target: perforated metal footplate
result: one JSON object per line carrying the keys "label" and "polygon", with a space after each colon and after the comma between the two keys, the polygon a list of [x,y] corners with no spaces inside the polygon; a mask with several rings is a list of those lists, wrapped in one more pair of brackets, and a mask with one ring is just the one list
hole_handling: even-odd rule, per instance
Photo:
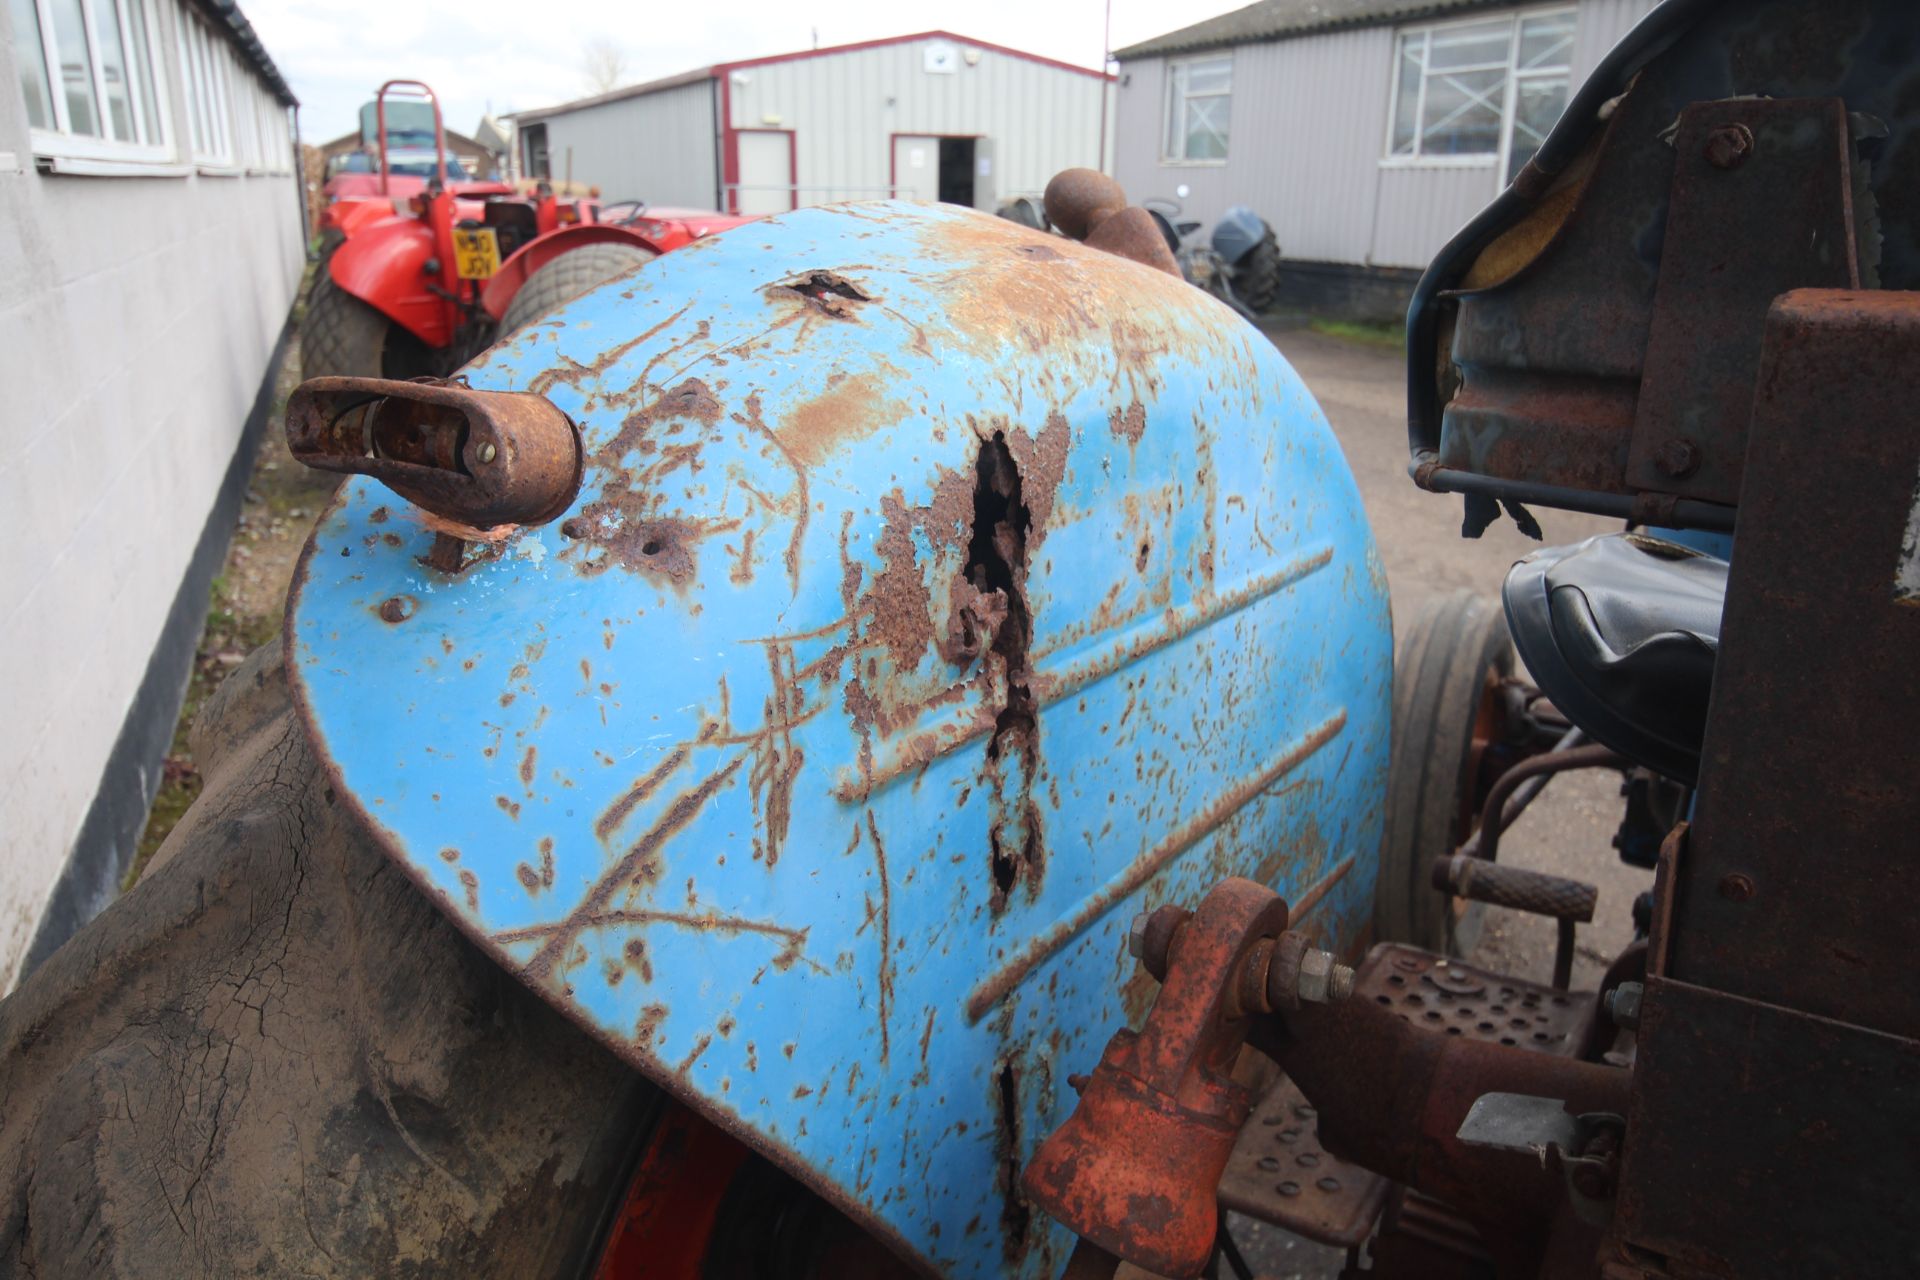
{"label": "perforated metal footplate", "polygon": [[[1218,1198],[1223,1206],[1312,1240],[1339,1247],[1355,1247],[1369,1236],[1393,1185],[1388,1180],[1327,1153],[1318,1141],[1316,1112],[1292,1082],[1282,1076],[1260,1099],[1240,1134],[1220,1184]],[[1392,944],[1375,948],[1358,974],[1352,1000],[1370,1000],[1393,1009],[1404,1021],[1435,1034],[1467,1037],[1560,1056],[1574,1055],[1593,996],[1555,991],[1550,987],[1484,971],[1411,947]]]}
{"label": "perforated metal footplate", "polygon": [[1240,1134],[1218,1188],[1220,1205],[1322,1243],[1350,1249],[1368,1237],[1391,1185],[1387,1180],[1329,1154],[1319,1144],[1315,1111],[1293,1083],[1282,1076],[1257,1104]]}
{"label": "perforated metal footplate", "polygon": [[1521,1047],[1558,1056],[1573,1056],[1592,1003],[1592,994],[1560,992],[1551,987],[1485,971],[1411,947],[1395,944],[1374,949],[1357,977],[1353,1000],[1367,999],[1396,1010],[1405,1021],[1433,1032]]}

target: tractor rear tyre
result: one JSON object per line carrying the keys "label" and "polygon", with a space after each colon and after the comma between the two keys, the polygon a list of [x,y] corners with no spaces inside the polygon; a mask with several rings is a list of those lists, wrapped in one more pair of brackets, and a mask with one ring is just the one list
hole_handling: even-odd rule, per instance
{"label": "tractor rear tyre", "polygon": [[1261,240],[1247,255],[1233,276],[1233,291],[1250,311],[1257,313],[1265,312],[1275,301],[1279,293],[1281,257],[1275,234],[1270,228]]}
{"label": "tractor rear tyre", "polygon": [[[0,1276],[121,1277],[170,1275],[549,1276],[628,1280],[798,1280],[906,1274],[846,1218],[716,1128],[687,1112],[481,952],[366,834],[313,754],[290,698],[279,641],[254,652],[209,699],[190,736],[205,788],[133,887],[0,1001]],[[676,1137],[706,1133],[697,1164]]]}
{"label": "tractor rear tyre", "polygon": [[324,258],[316,271],[301,329],[301,360],[303,377],[353,376],[407,379],[439,372],[433,351],[427,345],[368,303],[340,288],[332,279]]}
{"label": "tractor rear tyre", "polygon": [[633,244],[602,242],[587,244],[559,256],[536,270],[513,296],[502,318],[499,335],[503,338],[553,312],[572,299],[600,285],[632,271],[657,257],[654,252]]}
{"label": "tractor rear tyre", "polygon": [[1435,891],[1430,879],[1433,860],[1454,853],[1478,825],[1480,803],[1490,782],[1481,766],[1489,743],[1499,738],[1503,721],[1502,683],[1514,672],[1514,653],[1499,603],[1465,591],[1454,591],[1431,601],[1418,615],[1399,648],[1395,671],[1387,809],[1376,901],[1377,935],[1383,940],[1407,942],[1452,956],[1465,956],[1478,941],[1484,906]]}

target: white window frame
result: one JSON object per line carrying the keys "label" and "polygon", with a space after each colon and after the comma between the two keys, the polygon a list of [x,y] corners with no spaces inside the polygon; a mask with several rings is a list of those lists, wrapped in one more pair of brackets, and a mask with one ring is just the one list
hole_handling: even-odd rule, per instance
{"label": "white window frame", "polygon": [[[125,0],[126,5],[141,5],[146,19],[146,70],[153,80],[156,142],[144,143],[70,133],[71,123],[60,67],[50,0],[36,0],[42,58],[49,78],[54,129],[29,128],[30,146],[35,157],[105,163],[100,172],[118,171],[117,166],[165,166],[176,159],[175,138],[170,117],[170,60],[162,55],[165,47],[155,0]],[[103,130],[109,129],[110,108],[103,60],[99,57],[100,44],[97,7],[103,0],[80,0],[97,113]],[[124,9],[107,2],[108,11],[116,12],[123,56],[131,60],[140,50]],[[137,134],[147,132],[145,105],[134,83],[126,86],[130,118]]]}
{"label": "white window frame", "polygon": [[[1230,156],[1232,127],[1231,119],[1233,51],[1229,49],[1170,60],[1165,63],[1160,122],[1161,144],[1161,164],[1166,167],[1223,167],[1229,157],[1204,157],[1192,158],[1171,153],[1175,99],[1178,94],[1183,127],[1180,135],[1183,148],[1186,137],[1184,126],[1186,101],[1198,97],[1216,97],[1228,99],[1229,119],[1227,145]],[[1178,69],[1211,62],[1224,62],[1228,70],[1228,87],[1223,91],[1210,91],[1194,94],[1176,86],[1183,82],[1175,73]]]}
{"label": "white window frame", "polygon": [[[1578,9],[1575,5],[1553,4],[1395,28],[1392,46],[1393,62],[1381,168],[1432,169],[1488,168],[1498,175],[1506,172],[1511,155],[1520,80],[1565,74],[1569,82],[1569,97],[1573,88],[1570,49],[1567,70],[1551,69],[1522,70],[1518,65],[1521,22],[1526,19],[1562,15],[1574,16],[1577,43]],[[1485,25],[1503,18],[1508,22],[1507,52],[1503,84],[1499,142],[1495,152],[1460,155],[1422,155],[1418,148],[1424,131],[1424,102],[1427,82],[1432,74],[1423,66],[1419,84],[1420,100],[1414,112],[1415,155],[1395,155],[1395,127],[1399,115],[1402,41],[1411,35],[1427,35],[1430,44],[1432,32],[1475,25]],[[1466,69],[1493,69],[1497,64],[1489,63]]]}
{"label": "white window frame", "polygon": [[178,47],[183,69],[183,81],[192,119],[185,133],[186,150],[202,173],[219,174],[243,172],[233,158],[234,135],[229,70],[231,47],[196,13],[181,4],[176,11],[179,18]]}

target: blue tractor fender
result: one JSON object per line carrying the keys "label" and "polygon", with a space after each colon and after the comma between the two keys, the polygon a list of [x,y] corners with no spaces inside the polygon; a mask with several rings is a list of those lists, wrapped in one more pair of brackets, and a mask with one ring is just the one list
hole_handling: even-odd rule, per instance
{"label": "blue tractor fender", "polygon": [[927,1270],[950,1277],[1057,1275],[1072,1239],[1019,1201],[1018,1170],[1075,1102],[1067,1077],[1150,1004],[1155,989],[1126,953],[1130,918],[1239,874],[1274,887],[1322,944],[1352,954],[1368,942],[1387,763],[1392,641],[1383,571],[1344,457],[1312,397],[1269,341],[1224,306],[1175,278],[1000,219],[950,207],[878,203],[800,210],[708,238],[584,295],[481,357],[464,373],[472,388],[539,392],[579,426],[584,484],[561,519],[488,531],[453,572],[431,567],[438,523],[365,477],[345,483],[308,545],[289,603],[288,669],[311,739],[336,788],[395,860],[487,953],[662,1086],[812,1186]]}

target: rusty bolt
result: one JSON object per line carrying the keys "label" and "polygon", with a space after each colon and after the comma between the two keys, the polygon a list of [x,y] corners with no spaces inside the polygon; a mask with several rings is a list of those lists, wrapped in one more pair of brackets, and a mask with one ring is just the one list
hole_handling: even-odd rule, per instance
{"label": "rusty bolt", "polygon": [[1151,916],[1150,912],[1140,912],[1134,918],[1128,933],[1127,944],[1129,955],[1137,961],[1145,959],[1147,929]]}
{"label": "rusty bolt", "polygon": [[1315,1003],[1333,1003],[1346,999],[1352,992],[1355,976],[1353,968],[1338,962],[1331,953],[1318,949],[1307,951],[1300,960],[1297,992],[1299,1000]]}
{"label": "rusty bolt", "polygon": [[1745,124],[1733,123],[1714,130],[1707,138],[1704,153],[1710,165],[1723,170],[1730,170],[1738,167],[1748,159],[1754,147],[1754,135]]}
{"label": "rusty bolt", "polygon": [[1719,896],[1728,901],[1736,903],[1744,903],[1753,897],[1756,891],[1755,882],[1748,876],[1741,873],[1729,873],[1720,880],[1718,886]]}
{"label": "rusty bolt", "polygon": [[1700,466],[1701,456],[1698,446],[1690,440],[1683,438],[1675,438],[1662,445],[1655,458],[1655,465],[1665,474],[1676,479],[1683,478],[1693,473]]}
{"label": "rusty bolt", "polygon": [[1623,982],[1608,993],[1606,1001],[1607,1012],[1616,1026],[1630,1031],[1639,1027],[1644,989],[1643,984],[1635,982]]}

